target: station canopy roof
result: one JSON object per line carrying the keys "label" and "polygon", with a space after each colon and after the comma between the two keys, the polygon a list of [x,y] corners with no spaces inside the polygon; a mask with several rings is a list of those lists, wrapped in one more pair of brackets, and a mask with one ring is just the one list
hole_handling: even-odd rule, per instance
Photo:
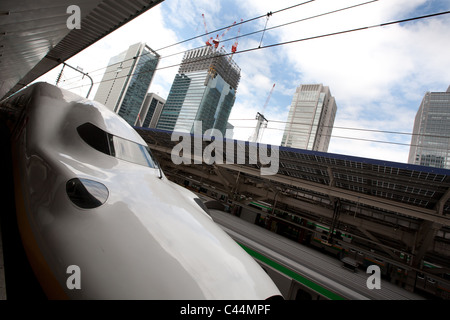
{"label": "station canopy roof", "polygon": [[[0,100],[14,93],[44,74],[126,23],[164,0],[65,0],[1,0],[0,5]],[[80,8],[81,29],[68,29],[67,21],[71,15],[66,9],[73,4]]]}
{"label": "station canopy roof", "polygon": [[[264,206],[269,210],[259,212],[295,229],[309,229],[305,222],[327,226],[353,237],[352,246],[357,251],[368,250],[378,258],[389,261],[407,269],[411,266],[404,261],[406,256],[413,257],[414,267],[418,268],[421,260],[433,261],[444,267],[438,271],[444,273],[449,269],[447,248],[450,237],[450,170],[345,155],[266,145],[235,140],[219,139],[213,145],[211,137],[196,137],[192,135],[147,128],[135,128],[147,143],[168,178],[219,199],[226,199],[228,204],[244,207],[248,210],[255,210],[251,205]],[[276,174],[262,175],[262,168],[271,169],[272,153],[278,151],[278,169]],[[205,155],[223,159],[224,163],[205,164]],[[182,156],[186,157],[184,162],[177,164]],[[261,159],[260,154],[266,154],[266,159]],[[191,143],[189,149],[185,140]]]}
{"label": "station canopy roof", "polygon": [[[255,144],[243,141],[231,140],[234,146],[233,164],[218,165],[230,172],[240,172],[251,176],[256,181],[266,182],[270,185],[277,185],[281,191],[286,186],[308,191],[318,204],[327,202],[331,198],[337,198],[347,201],[354,206],[367,206],[440,224],[446,226],[450,226],[450,170],[416,165],[336,154],[283,147],[279,147],[279,166],[278,173],[274,175],[261,175],[261,168],[263,164],[251,160],[252,154],[249,150],[249,145]],[[139,132],[153,150],[163,152],[169,156],[174,146],[180,143],[181,139],[175,141],[171,140],[172,132],[153,129],[137,128]],[[237,164],[238,153],[245,154],[245,164]],[[212,143],[207,139],[203,139],[202,151]],[[226,158],[225,142],[224,138],[223,156],[224,162]],[[259,154],[260,143],[257,148]],[[190,153],[194,156],[194,150]],[[266,148],[271,149],[270,145]]]}

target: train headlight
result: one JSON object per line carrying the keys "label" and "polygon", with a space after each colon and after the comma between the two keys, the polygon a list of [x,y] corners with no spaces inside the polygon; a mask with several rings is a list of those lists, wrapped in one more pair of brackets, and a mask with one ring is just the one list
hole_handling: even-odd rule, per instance
{"label": "train headlight", "polygon": [[79,178],[74,178],[66,182],[66,190],[67,194],[72,202],[80,208],[89,209],[95,208],[100,206],[105,203],[109,195],[109,192],[106,186],[101,183],[92,180]]}

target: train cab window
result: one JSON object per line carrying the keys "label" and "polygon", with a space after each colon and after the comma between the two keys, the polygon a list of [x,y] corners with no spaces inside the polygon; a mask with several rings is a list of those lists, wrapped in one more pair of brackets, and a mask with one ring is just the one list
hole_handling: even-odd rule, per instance
{"label": "train cab window", "polygon": [[147,146],[145,146],[120,138],[114,135],[112,141],[113,142],[114,156],[120,159],[128,161],[153,168],[157,167],[151,156]]}
{"label": "train cab window", "polygon": [[76,128],[81,138],[89,145],[93,148],[101,152],[119,159],[154,168],[158,167],[156,163],[153,159],[147,146],[142,145],[113,135],[104,131],[91,123],[86,123]]}
{"label": "train cab window", "polygon": [[93,148],[101,152],[106,154],[111,155],[109,138],[107,133],[101,129],[90,123],[86,123],[76,128],[81,138],[89,145]]}

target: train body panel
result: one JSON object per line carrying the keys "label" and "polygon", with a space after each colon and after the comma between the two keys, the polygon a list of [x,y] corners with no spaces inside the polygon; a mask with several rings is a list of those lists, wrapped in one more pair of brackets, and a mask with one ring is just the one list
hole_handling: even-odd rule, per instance
{"label": "train body panel", "polygon": [[[148,151],[142,138],[121,118],[101,105],[50,85],[41,83],[27,89],[31,99],[14,132],[13,155],[15,165],[16,196],[19,226],[28,257],[43,288],[50,298],[101,299],[263,299],[280,295],[279,290],[258,264],[213,222],[194,194],[167,180]],[[67,283],[70,273],[66,270],[73,265],[79,267],[81,288],[69,289]]]}

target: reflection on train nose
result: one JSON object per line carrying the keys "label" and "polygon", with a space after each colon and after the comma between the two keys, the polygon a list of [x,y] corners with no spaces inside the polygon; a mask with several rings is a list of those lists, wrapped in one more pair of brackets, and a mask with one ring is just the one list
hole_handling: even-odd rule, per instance
{"label": "reflection on train nose", "polygon": [[73,178],[66,183],[66,190],[67,194],[72,202],[80,208],[89,209],[95,208],[100,206],[105,203],[109,195],[109,192],[106,186],[101,183],[91,180],[87,179]]}

